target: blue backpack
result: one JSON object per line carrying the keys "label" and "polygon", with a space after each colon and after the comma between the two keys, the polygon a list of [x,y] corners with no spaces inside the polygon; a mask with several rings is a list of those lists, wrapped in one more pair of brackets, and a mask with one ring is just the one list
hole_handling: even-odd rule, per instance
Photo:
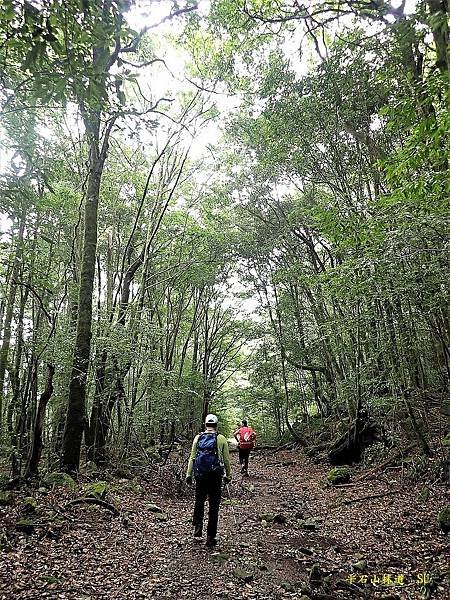
{"label": "blue backpack", "polygon": [[223,469],[220,463],[218,454],[217,437],[217,432],[206,432],[199,435],[197,443],[197,452],[194,464],[194,473],[196,478],[201,477],[210,473],[214,473],[219,475],[223,475]]}

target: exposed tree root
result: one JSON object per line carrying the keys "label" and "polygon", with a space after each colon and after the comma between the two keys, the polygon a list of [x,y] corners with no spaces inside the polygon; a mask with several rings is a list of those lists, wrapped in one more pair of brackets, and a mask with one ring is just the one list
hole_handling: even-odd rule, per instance
{"label": "exposed tree root", "polygon": [[92,504],[100,506],[108,510],[114,514],[114,516],[119,516],[120,512],[111,504],[103,500],[96,498],[86,497],[75,499],[66,504],[64,508],[69,508],[74,505],[83,504]]}

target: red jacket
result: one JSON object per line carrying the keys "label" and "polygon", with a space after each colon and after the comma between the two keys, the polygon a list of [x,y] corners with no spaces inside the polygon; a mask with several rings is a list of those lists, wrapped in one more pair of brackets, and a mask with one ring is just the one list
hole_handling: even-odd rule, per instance
{"label": "red jacket", "polygon": [[254,447],[256,439],[256,434],[251,427],[242,426],[234,432],[234,437],[238,438],[239,444],[239,448],[244,449],[251,449]]}

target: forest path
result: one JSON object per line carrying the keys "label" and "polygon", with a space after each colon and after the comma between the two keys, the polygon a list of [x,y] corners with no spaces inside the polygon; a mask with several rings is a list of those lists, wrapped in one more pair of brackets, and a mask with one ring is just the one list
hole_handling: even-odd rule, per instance
{"label": "forest path", "polygon": [[[250,478],[237,477],[237,455],[233,454],[235,479],[230,486],[233,504],[225,499],[221,507],[219,526],[220,545],[212,550],[193,542],[191,536],[192,490],[185,497],[176,499],[167,495],[160,478],[154,483],[141,485],[125,480],[114,481],[110,494],[121,506],[121,516],[117,517],[100,507],[80,505],[71,511],[72,521],[58,540],[20,534],[15,547],[8,552],[0,553],[0,598],[7,600],[18,598],[42,598],[84,600],[102,599],[187,598],[258,599],[301,598],[305,591],[311,600],[334,600],[356,598],[419,599],[426,590],[419,582],[422,573],[442,573],[449,568],[447,539],[437,530],[435,515],[448,501],[445,489],[437,484],[430,488],[430,498],[426,503],[418,499],[421,486],[399,481],[399,471],[390,471],[377,479],[342,488],[325,487],[326,468],[311,463],[302,453],[290,451],[271,453],[262,451],[253,453],[250,463]],[[318,565],[323,578],[330,574],[329,580],[312,587],[308,577],[314,564]],[[286,517],[286,523],[261,523],[259,516],[268,511]],[[379,494],[401,490],[385,497],[345,504],[348,500],[371,494]],[[430,596],[439,600],[450,598],[449,588],[441,584]],[[150,502],[159,505],[167,516],[167,522],[148,509]],[[59,498],[48,495],[37,498],[43,505],[57,502]],[[390,577],[395,586],[382,581],[383,574]],[[361,573],[351,566],[360,562]],[[381,579],[371,583],[374,575]],[[239,576],[250,579],[247,584]],[[238,525],[234,523],[233,508]]]}

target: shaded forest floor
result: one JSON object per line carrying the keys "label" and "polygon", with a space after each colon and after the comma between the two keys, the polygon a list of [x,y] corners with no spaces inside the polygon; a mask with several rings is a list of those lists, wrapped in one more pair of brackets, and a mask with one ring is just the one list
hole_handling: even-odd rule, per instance
{"label": "shaded forest floor", "polygon": [[[168,490],[176,486],[175,465],[169,465],[145,481],[117,479],[109,483],[108,499],[121,509],[118,517],[101,506],[77,505],[69,510],[62,508],[71,499],[81,495],[80,491],[53,490],[34,494],[42,512],[33,517],[37,527],[31,535],[13,530],[19,515],[18,504],[0,508],[0,532],[5,550],[0,551],[0,599],[41,598],[82,600],[95,599],[187,598],[212,597],[227,599],[257,599],[296,598],[306,600],[372,599],[450,598],[448,538],[437,529],[436,516],[439,510],[450,503],[448,492],[439,482],[429,484],[429,497],[426,501],[420,493],[424,485],[406,480],[401,469],[390,469],[373,478],[344,487],[330,488],[325,485],[327,467],[314,464],[299,451],[282,451],[275,453],[261,451],[252,454],[250,478],[243,479],[237,475],[237,455],[233,455],[235,478],[230,488],[233,501],[225,500],[221,507],[219,527],[220,544],[212,550],[193,542],[191,535],[192,490],[181,490],[181,496],[169,495]],[[385,497],[348,502],[364,496],[387,493]],[[163,515],[151,511],[151,502],[164,510]],[[424,573],[432,582],[423,585]],[[44,516],[53,510],[51,521]]]}

